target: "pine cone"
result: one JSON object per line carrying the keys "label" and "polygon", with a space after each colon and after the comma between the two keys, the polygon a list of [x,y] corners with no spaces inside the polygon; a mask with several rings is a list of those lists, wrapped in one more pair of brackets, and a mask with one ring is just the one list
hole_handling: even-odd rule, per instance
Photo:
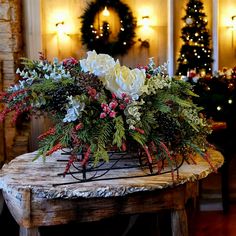
{"label": "pine cone", "polygon": [[97,92],[101,91],[101,89],[103,86],[102,82],[100,81],[98,77],[94,75],[89,73],[79,72],[76,77],[75,82],[76,84],[83,93],[87,93],[89,87],[90,88],[95,88]]}
{"label": "pine cone", "polygon": [[78,87],[73,85],[68,85],[63,87],[61,87],[56,90],[49,91],[44,95],[48,96],[48,102],[45,106],[49,108],[49,110],[61,111],[65,111],[66,105],[68,102],[67,100],[68,96],[74,96],[81,93]]}
{"label": "pine cone", "polygon": [[180,141],[180,137],[181,133],[178,126],[175,122],[173,118],[171,117],[169,117],[163,114],[160,114],[158,118],[159,127],[159,131],[161,135],[162,134],[164,138],[167,143],[170,142],[174,144],[176,144]]}

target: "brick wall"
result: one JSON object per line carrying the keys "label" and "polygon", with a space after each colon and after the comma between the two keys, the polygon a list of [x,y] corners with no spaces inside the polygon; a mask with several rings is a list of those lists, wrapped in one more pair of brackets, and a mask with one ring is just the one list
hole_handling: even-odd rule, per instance
{"label": "brick wall", "polygon": [[[21,24],[22,17],[22,13],[21,0],[0,0],[0,61],[2,61],[2,84],[3,88],[6,88],[16,80],[16,75],[15,73],[16,69],[19,65],[19,59],[22,55],[23,52],[22,47],[23,49],[22,22]],[[9,116],[5,123],[5,133],[6,147],[5,147],[7,155],[5,160],[10,160],[12,157],[12,152],[11,152],[15,137],[17,132],[15,128],[11,123]]]}

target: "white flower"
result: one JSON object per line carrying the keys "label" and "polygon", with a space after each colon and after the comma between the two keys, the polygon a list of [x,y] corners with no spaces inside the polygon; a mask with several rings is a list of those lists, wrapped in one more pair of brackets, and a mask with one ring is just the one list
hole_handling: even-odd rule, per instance
{"label": "white flower", "polygon": [[200,77],[197,76],[193,77],[192,81],[195,83],[197,83],[199,79],[199,78]]}
{"label": "white flower", "polygon": [[19,68],[17,68],[16,73],[16,74],[20,74],[21,72]]}
{"label": "white flower", "polygon": [[148,95],[152,94],[156,94],[158,90],[160,90],[166,88],[166,87],[169,88],[171,87],[171,79],[170,77],[159,74],[155,76],[154,76],[147,80],[146,86],[144,92]]}
{"label": "white flower", "polygon": [[132,100],[137,100],[142,93],[143,93],[143,89],[146,77],[145,72],[145,70],[141,70],[136,68],[132,70],[131,71],[128,67],[122,66],[121,66],[117,62],[114,68],[114,69],[109,71],[109,73],[105,76],[105,80],[104,82],[106,86],[111,92],[115,93],[117,97],[122,98],[122,94],[126,94],[132,98]]}
{"label": "white flower", "polygon": [[75,99],[71,96],[69,97],[68,98],[69,102],[69,106],[67,110],[67,115],[66,113],[64,120],[63,118],[63,122],[69,122],[74,121],[81,116],[81,113],[84,109],[85,105],[86,104],[82,103],[76,99]]}
{"label": "white flower", "polygon": [[113,69],[116,63],[114,59],[110,56],[107,54],[97,54],[94,50],[92,51],[87,52],[87,56],[88,55],[86,59],[80,60],[80,64],[83,72],[89,72],[95,74],[96,76],[103,77],[109,70]]}
{"label": "white flower", "polygon": [[141,99],[141,101],[133,101],[129,104],[127,106],[124,112],[125,116],[127,117],[126,121],[129,126],[129,129],[133,129],[133,128],[141,119],[141,114],[140,110],[143,104],[144,106],[145,102]]}

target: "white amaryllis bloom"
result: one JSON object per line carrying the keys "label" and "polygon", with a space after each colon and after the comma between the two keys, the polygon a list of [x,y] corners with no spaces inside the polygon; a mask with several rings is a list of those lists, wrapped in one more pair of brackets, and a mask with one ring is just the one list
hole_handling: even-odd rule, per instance
{"label": "white amaryllis bloom", "polygon": [[87,54],[88,55],[86,59],[80,60],[80,64],[83,72],[90,72],[100,77],[104,77],[106,73],[114,67],[116,63],[114,59],[110,56],[107,54],[97,54],[94,50],[92,51],[88,51]]}
{"label": "white amaryllis bloom", "polygon": [[114,68],[114,69],[109,71],[106,75],[103,82],[104,82],[106,87],[112,92],[115,93],[118,98],[122,98],[122,94],[125,94],[129,96],[134,100],[138,100],[139,96],[143,93],[144,89],[143,90],[146,76],[145,71],[146,70],[141,70],[136,68],[132,70],[125,66],[119,66],[121,65],[117,62]]}

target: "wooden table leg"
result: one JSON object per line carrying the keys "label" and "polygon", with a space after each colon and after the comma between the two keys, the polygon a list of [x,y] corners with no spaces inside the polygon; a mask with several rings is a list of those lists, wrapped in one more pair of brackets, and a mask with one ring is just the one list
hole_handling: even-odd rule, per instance
{"label": "wooden table leg", "polygon": [[171,222],[172,232],[172,236],[188,236],[188,228],[187,215],[185,209],[180,209],[182,210],[173,210],[171,213]]}
{"label": "wooden table leg", "polygon": [[20,235],[18,236],[40,236],[40,234],[38,228],[25,228],[21,226],[20,229]]}

